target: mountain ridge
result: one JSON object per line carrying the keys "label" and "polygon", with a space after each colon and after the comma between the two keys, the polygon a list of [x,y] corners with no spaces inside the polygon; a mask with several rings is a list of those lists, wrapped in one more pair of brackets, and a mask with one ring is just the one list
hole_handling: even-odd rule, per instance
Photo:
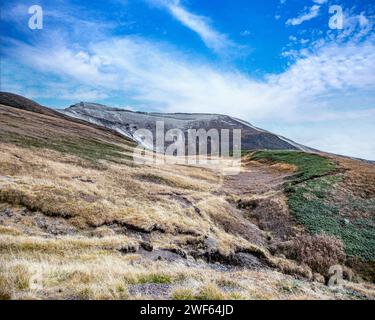
{"label": "mountain ridge", "polygon": [[297,150],[309,152],[315,152],[316,150],[302,145],[291,140],[263,129],[254,126],[249,122],[230,116],[221,114],[199,113],[170,113],[148,112],[140,112],[116,108],[93,103],[81,102],[59,111],[64,114],[110,128],[142,144],[141,140],[134,136],[134,132],[140,129],[148,129],[155,133],[155,121],[164,121],[165,125],[165,131],[172,129],[181,129],[186,134],[188,129],[203,129],[208,130],[214,128],[219,130],[224,129],[242,129],[242,149],[247,150],[267,149],[276,150]]}
{"label": "mountain ridge", "polygon": [[44,115],[69,121],[74,122],[78,124],[84,125],[88,125],[96,129],[104,131],[110,132],[114,135],[124,137],[116,131],[110,129],[103,126],[99,126],[95,124],[79,119],[75,117],[71,117],[62,113],[55,109],[44,106],[32,100],[17,94],[12,93],[8,92],[0,92],[0,105],[10,106],[17,109],[26,110],[24,111],[39,113]]}
{"label": "mountain ridge", "polygon": [[[60,118],[82,124],[89,125],[101,130],[107,130],[118,136],[124,137],[136,143],[141,143],[141,141],[137,141],[132,135],[118,127],[111,121],[93,117],[84,117],[84,114],[74,114],[74,112],[69,112],[82,103],[86,107],[91,107],[95,106],[100,109],[104,109],[113,112],[143,115],[157,117],[155,116],[192,115],[190,116],[197,115],[227,117],[236,121],[257,131],[272,135],[285,142],[287,146],[291,146],[291,148],[286,150],[298,150],[306,152],[318,153],[337,156],[365,162],[371,164],[375,163],[373,160],[365,159],[322,151],[297,143],[290,139],[255,126],[247,121],[234,117],[221,114],[199,113],[165,113],[136,111],[115,107],[111,107],[103,104],[86,102],[81,102],[70,106],[64,109],[54,109],[49,107],[43,106],[36,102],[20,95],[8,92],[0,92],[0,104],[6,105],[21,109],[28,111],[36,112],[47,115]],[[251,150],[268,149],[258,145],[247,150]]]}

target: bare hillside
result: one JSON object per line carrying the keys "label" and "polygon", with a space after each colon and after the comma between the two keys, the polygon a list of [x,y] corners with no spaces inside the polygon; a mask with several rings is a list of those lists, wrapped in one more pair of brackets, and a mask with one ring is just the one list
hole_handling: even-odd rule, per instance
{"label": "bare hillside", "polygon": [[[115,299],[151,298],[156,299],[368,299],[375,297],[375,288],[368,280],[368,260],[361,258],[361,252],[348,250],[347,243],[326,231],[324,235],[319,235],[312,230],[308,220],[301,219],[290,194],[298,194],[299,190],[286,190],[286,182],[292,182],[291,187],[303,186],[312,179],[343,175],[342,189],[335,187],[337,199],[341,198],[340,190],[350,191],[355,199],[367,199],[355,213],[366,219],[367,236],[371,245],[372,191],[373,168],[352,161],[319,156],[319,165],[335,172],[315,171],[309,176],[295,163],[257,153],[245,156],[241,175],[225,178],[219,170],[178,165],[141,166],[134,163],[132,155],[134,144],[108,130],[33,110],[0,104],[0,298]],[[345,279],[341,288],[325,286],[326,267],[318,268],[319,258],[308,260],[295,243],[304,244],[323,256],[324,261],[345,265]],[[344,209],[340,213],[353,224],[353,212],[340,200]],[[317,195],[304,192],[308,200],[314,200]]]}
{"label": "bare hillside", "polygon": [[149,129],[155,136],[156,124],[157,121],[163,121],[165,132],[171,129],[179,129],[184,132],[186,141],[188,140],[187,133],[188,129],[204,129],[207,131],[213,128],[220,130],[223,129],[241,129],[242,135],[242,149],[246,150],[265,149],[288,150],[299,150],[310,151],[311,149],[280,136],[256,127],[245,121],[228,116],[219,114],[155,113],[135,112],[127,110],[112,108],[103,105],[90,103],[81,102],[62,111],[64,114],[112,129],[142,144],[143,142],[137,137],[136,133],[137,129]]}

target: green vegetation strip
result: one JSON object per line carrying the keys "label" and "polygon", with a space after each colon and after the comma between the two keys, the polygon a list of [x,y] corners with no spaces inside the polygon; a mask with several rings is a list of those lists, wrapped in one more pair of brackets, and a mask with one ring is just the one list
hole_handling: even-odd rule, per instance
{"label": "green vegetation strip", "polygon": [[[297,222],[302,224],[310,233],[315,234],[325,233],[339,238],[343,241],[346,251],[349,256],[355,256],[367,261],[375,261],[375,218],[371,211],[374,212],[374,204],[370,201],[363,201],[363,199],[352,199],[349,204],[348,199],[333,200],[332,196],[332,192],[341,181],[340,175],[334,175],[336,168],[335,163],[329,159],[315,154],[293,151],[260,151],[252,154],[251,158],[258,161],[276,163],[285,163],[294,165],[298,168],[298,172],[293,176],[291,181],[286,182],[284,186],[288,199],[288,205]],[[362,212],[368,213],[369,218],[356,218],[340,214],[340,209],[348,206],[353,208],[356,203],[360,203]],[[348,193],[347,198],[353,197]]]}
{"label": "green vegetation strip", "polygon": [[98,160],[104,160],[125,159],[132,160],[132,157],[128,156],[123,153],[125,149],[119,146],[95,139],[81,138],[70,139],[66,138],[56,139],[58,138],[46,138],[42,137],[38,138],[16,134],[6,133],[0,135],[0,141],[8,143],[13,143],[18,146],[28,148],[48,149],[71,155],[77,156],[85,160],[89,161],[93,164],[97,164]]}
{"label": "green vegetation strip", "polygon": [[334,172],[337,166],[330,160],[319,155],[302,152],[294,151],[260,151],[255,153],[252,157],[253,160],[262,161],[266,160],[271,162],[280,163],[280,162],[289,164],[294,165],[299,169],[298,173],[293,178],[294,182],[299,182],[311,179],[316,177],[320,177]]}

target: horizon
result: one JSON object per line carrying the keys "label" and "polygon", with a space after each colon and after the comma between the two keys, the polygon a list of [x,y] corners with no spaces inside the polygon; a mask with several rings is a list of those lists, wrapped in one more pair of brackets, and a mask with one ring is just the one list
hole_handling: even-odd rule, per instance
{"label": "horizon", "polygon": [[[92,3],[86,0],[57,2],[47,0],[30,2],[21,0],[1,4],[1,91],[10,91],[32,99],[43,105],[55,108],[67,107],[78,101],[90,101],[116,108],[135,109],[141,112],[222,114],[236,117],[318,150],[375,161],[375,36],[373,28],[375,13],[375,5],[369,1],[292,0],[252,1],[237,0],[229,3],[224,1],[134,0],[112,0],[105,3]],[[43,10],[43,29],[29,29],[30,5],[39,5]],[[343,14],[343,28],[332,29],[330,8],[334,5],[341,6]]]}
{"label": "horizon", "polygon": [[[58,108],[53,108],[40,104],[41,106],[61,111],[64,111],[81,103],[99,105],[109,109],[113,109],[115,111],[121,111],[133,113],[139,113],[153,115],[157,114],[160,115],[177,115],[181,114],[198,115],[211,115],[226,116],[236,120],[244,121],[242,119],[234,118],[236,117],[231,117],[225,114],[200,113],[199,112],[195,113],[187,113],[181,112],[167,113],[151,112],[135,110],[131,110],[123,108],[117,108],[106,105],[101,104],[94,102],[85,101],[81,101],[76,103],[69,106]],[[340,156],[346,158],[350,158],[359,160],[366,161],[373,163],[375,160],[355,157],[350,156],[342,154],[336,154],[325,150],[321,150],[315,149],[316,152],[330,154],[334,156]],[[276,132],[272,132],[264,128],[259,128],[255,126],[254,127],[251,123],[247,123],[252,127],[264,131],[274,134],[285,139],[290,139],[281,135]],[[298,141],[292,141],[300,145],[301,145]],[[310,148],[310,146],[306,146],[302,145],[309,148],[313,150],[315,148]],[[295,150],[296,152],[300,152],[300,150]],[[38,103],[36,100],[33,101]],[[14,94],[13,92],[9,94]]]}

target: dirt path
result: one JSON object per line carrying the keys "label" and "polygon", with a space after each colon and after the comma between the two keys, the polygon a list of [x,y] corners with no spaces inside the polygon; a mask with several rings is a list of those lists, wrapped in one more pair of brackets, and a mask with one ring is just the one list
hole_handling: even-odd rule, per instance
{"label": "dirt path", "polygon": [[280,191],[286,177],[290,176],[290,173],[277,170],[265,164],[261,164],[254,162],[244,164],[240,174],[232,176],[226,176],[224,180],[223,190],[236,195],[246,197],[266,194],[267,193]]}
{"label": "dirt path", "polygon": [[[284,241],[294,234],[293,227],[295,224],[289,212],[287,200],[282,187],[285,179],[292,174],[290,171],[282,171],[269,165],[251,161],[244,164],[240,174],[232,176],[225,176],[223,184],[222,191],[228,194],[237,196],[236,204],[236,208],[242,218],[261,230],[272,234],[273,241]],[[247,229],[249,239],[254,229]]]}

